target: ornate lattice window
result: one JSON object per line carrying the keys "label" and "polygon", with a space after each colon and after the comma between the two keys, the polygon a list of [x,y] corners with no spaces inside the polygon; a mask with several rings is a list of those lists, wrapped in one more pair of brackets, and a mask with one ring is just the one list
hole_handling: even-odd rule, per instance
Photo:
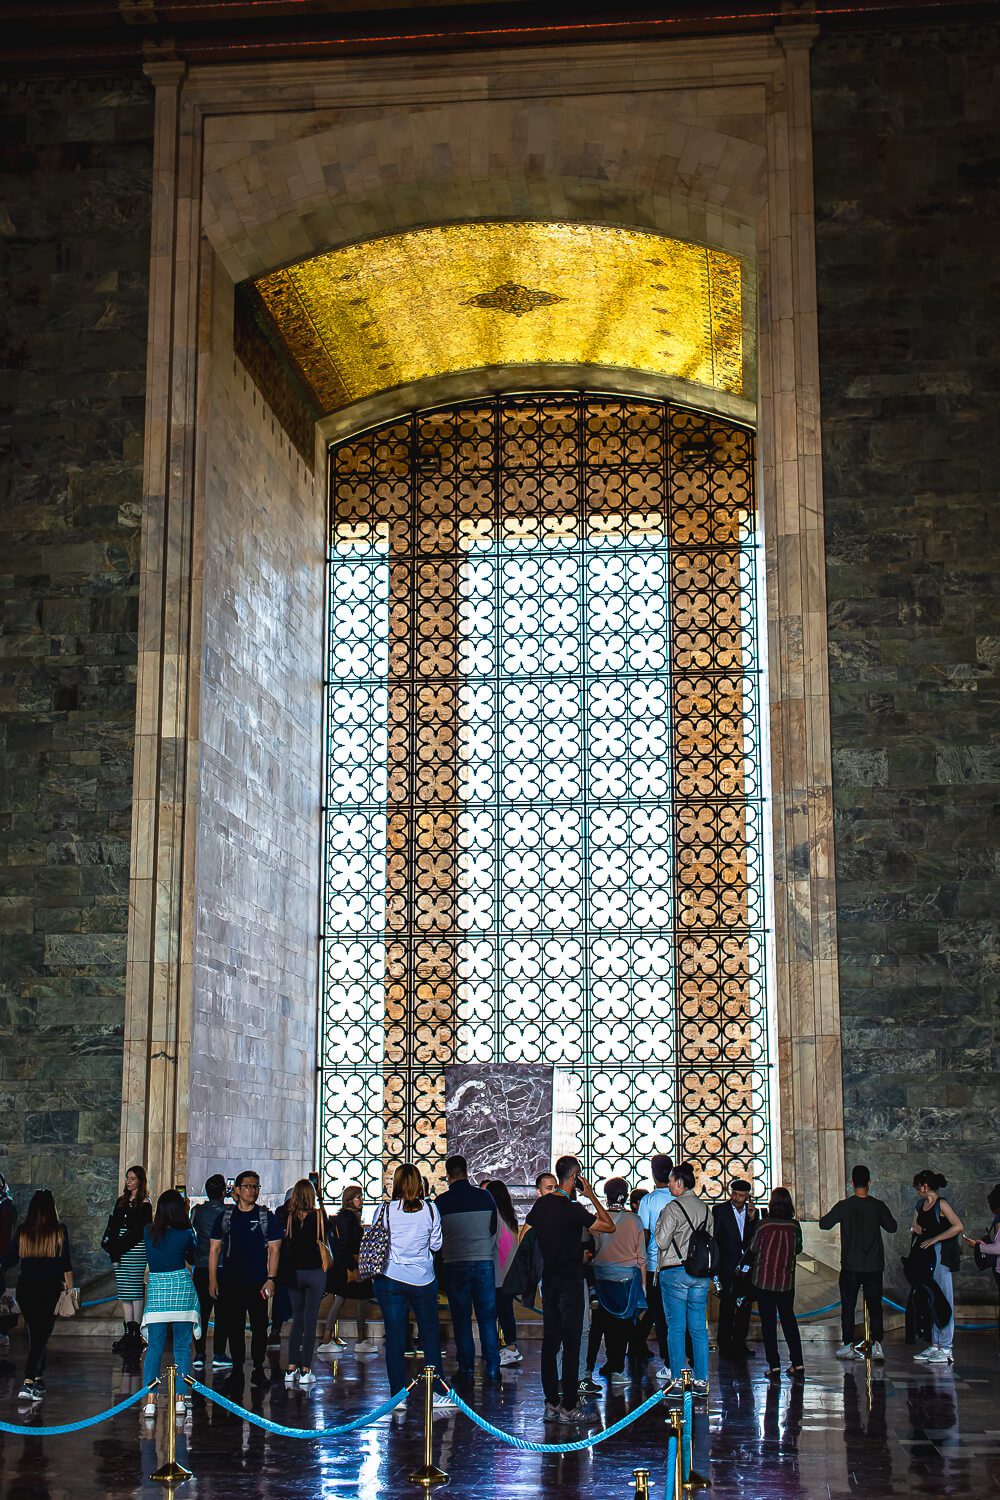
{"label": "ornate lattice window", "polygon": [[398,1160],[411,1159],[438,1181],[444,1144],[444,1065],[453,1062],[551,1062],[556,1067],[556,1150],[581,1150],[592,1172],[645,1178],[645,1159],[657,1148],[698,1162],[709,1190],[731,1172],[768,1181],[770,1083],[765,951],[758,581],[752,433],[736,424],[658,401],[560,394],[497,397],[409,416],[341,444],[331,454],[321,1129],[324,1175],[329,1188],[355,1178],[375,1193]]}

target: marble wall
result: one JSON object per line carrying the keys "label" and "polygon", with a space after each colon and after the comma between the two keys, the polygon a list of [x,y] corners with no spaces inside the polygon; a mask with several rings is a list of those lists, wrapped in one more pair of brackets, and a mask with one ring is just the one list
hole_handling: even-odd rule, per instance
{"label": "marble wall", "polygon": [[313,1166],[319,889],[324,506],[323,483],[306,468],[232,352],[232,284],[217,267],[211,298],[213,379],[205,440],[202,597],[192,1000],[187,1172],[194,1185],[215,1169],[229,1174],[253,1164],[271,1201]]}
{"label": "marble wall", "polygon": [[117,1182],[135,702],[136,638],[152,150],[152,91],[143,79],[9,81],[0,87],[0,857],[0,1163],[22,1208],[33,1185],[50,1184],[72,1229],[78,1274],[108,1263],[96,1247]]}
{"label": "marble wall", "polygon": [[553,1109],[553,1070],[551,1066],[512,1063],[504,1064],[458,1064],[445,1066],[447,1153],[465,1155],[472,1180],[493,1176],[513,1187],[527,1187],[543,1171],[551,1169]]}
{"label": "marble wall", "polygon": [[[996,496],[1000,457],[995,256],[1000,147],[1000,27],[987,25],[820,40],[813,57],[815,164],[839,937],[847,1158],[871,1160],[884,1195],[898,1206],[912,1204],[912,1171],[927,1164],[945,1172],[960,1211],[979,1229],[988,1218],[984,1192],[1000,1178],[996,1106],[1000,1093],[1000,552]],[[986,1294],[983,1276],[970,1276],[966,1289]]]}

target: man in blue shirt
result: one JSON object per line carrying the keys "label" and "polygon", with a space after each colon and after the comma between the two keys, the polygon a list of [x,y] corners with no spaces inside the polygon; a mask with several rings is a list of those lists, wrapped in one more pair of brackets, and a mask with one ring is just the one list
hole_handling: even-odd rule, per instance
{"label": "man in blue shirt", "polygon": [[446,1160],[445,1169],[449,1187],[434,1203],[441,1217],[443,1280],[452,1317],[460,1375],[468,1378],[474,1374],[475,1348],[472,1330],[472,1311],[474,1306],[479,1330],[480,1344],[488,1378],[498,1381],[500,1374],[500,1358],[495,1295],[495,1247],[498,1225],[496,1205],[490,1193],[475,1187],[469,1181],[465,1157],[455,1155]]}
{"label": "man in blue shirt", "polygon": [[668,1362],[667,1329],[662,1297],[659,1292],[657,1268],[658,1254],[654,1230],[662,1209],[674,1199],[667,1184],[673,1165],[671,1157],[665,1154],[656,1154],[650,1159],[654,1188],[644,1196],[639,1205],[638,1214],[646,1236],[648,1281],[647,1300],[654,1317],[658,1345],[663,1363],[656,1376],[658,1380],[668,1381],[672,1378]]}
{"label": "man in blue shirt", "polygon": [[275,1290],[282,1231],[277,1219],[266,1207],[258,1206],[260,1183],[257,1173],[245,1170],[236,1177],[233,1190],[237,1206],[221,1211],[211,1232],[209,1263],[209,1293],[216,1301],[216,1322],[227,1339],[235,1368],[241,1371],[245,1358],[245,1322],[249,1318],[251,1329],[252,1385],[262,1385],[268,1380],[264,1366],[267,1343],[269,1301]]}

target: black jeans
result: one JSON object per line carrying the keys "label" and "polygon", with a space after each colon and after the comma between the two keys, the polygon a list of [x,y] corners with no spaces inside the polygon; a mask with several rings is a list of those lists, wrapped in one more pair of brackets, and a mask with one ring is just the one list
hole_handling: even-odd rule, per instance
{"label": "black jeans", "polygon": [[245,1325],[248,1317],[251,1329],[251,1361],[255,1368],[264,1365],[267,1345],[269,1305],[258,1284],[223,1281],[220,1285],[216,1313],[216,1327],[221,1326],[224,1338],[227,1342],[235,1368],[242,1366],[246,1356]]}
{"label": "black jeans", "polygon": [[647,1293],[647,1301],[652,1312],[659,1351],[665,1365],[669,1365],[669,1356],[667,1327],[662,1294],[659,1288],[659,1272],[652,1277],[652,1284],[650,1289]]}
{"label": "black jeans", "polygon": [[[199,1302],[201,1330],[201,1337],[194,1342],[194,1359],[204,1360],[209,1322],[215,1307],[215,1301],[211,1296],[209,1289],[209,1271],[207,1267],[195,1267],[193,1271],[193,1279]],[[214,1354],[220,1358],[225,1352],[225,1338],[223,1330],[217,1320],[215,1329],[214,1344]]]}
{"label": "black jeans", "polygon": [[[560,1384],[562,1406],[568,1410],[575,1408],[578,1396],[579,1360],[584,1314],[585,1283],[582,1277],[574,1280],[542,1280],[543,1336],[541,1356],[541,1372],[544,1396],[549,1405],[560,1405]],[[562,1352],[562,1377],[560,1382],[559,1365],[560,1348]]]}
{"label": "black jeans", "polygon": [[496,1301],[497,1319],[505,1347],[516,1346],[518,1336],[513,1294],[497,1290],[496,1295]]}
{"label": "black jeans", "polygon": [[[717,1331],[718,1354],[724,1358],[741,1354],[747,1345],[752,1301],[752,1294],[745,1295],[741,1305],[737,1307],[736,1286],[734,1275],[722,1279]],[[746,1278],[740,1278],[739,1291],[750,1293]]]}
{"label": "black jeans", "polygon": [[25,1369],[25,1379],[34,1379],[42,1376],[44,1372],[47,1346],[55,1324],[55,1308],[63,1282],[53,1282],[26,1283],[23,1278],[17,1288],[17,1298],[25,1323],[28,1342],[28,1354]]}
{"label": "black jeans", "polygon": [[854,1272],[841,1270],[839,1284],[842,1307],[842,1337],[845,1344],[854,1343],[855,1318],[858,1289],[863,1291],[864,1304],[868,1307],[871,1337],[873,1341],[882,1342],[884,1335],[884,1320],[882,1299],[883,1291],[883,1272]]}
{"label": "black jeans", "polygon": [[794,1290],[779,1292],[757,1290],[756,1295],[762,1330],[762,1334],[767,1364],[771,1370],[780,1366],[777,1335],[777,1323],[779,1318],[788,1349],[790,1364],[801,1367],[803,1361],[801,1340],[794,1311]]}

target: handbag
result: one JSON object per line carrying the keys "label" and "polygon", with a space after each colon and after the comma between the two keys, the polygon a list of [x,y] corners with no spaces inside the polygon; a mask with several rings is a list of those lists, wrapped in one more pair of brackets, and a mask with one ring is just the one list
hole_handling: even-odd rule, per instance
{"label": "handbag", "polygon": [[357,1271],[359,1279],[365,1280],[384,1275],[390,1258],[391,1240],[388,1215],[390,1204],[384,1203],[372,1224],[364,1231],[359,1249]]}
{"label": "handbag", "polygon": [[63,1287],[60,1293],[55,1306],[55,1317],[60,1318],[72,1318],[79,1312],[79,1291],[76,1287],[70,1288]]}
{"label": "handbag", "polygon": [[333,1263],[333,1258],[328,1241],[325,1215],[321,1206],[317,1204],[317,1241],[321,1262],[322,1269],[326,1274],[331,1270]]}

